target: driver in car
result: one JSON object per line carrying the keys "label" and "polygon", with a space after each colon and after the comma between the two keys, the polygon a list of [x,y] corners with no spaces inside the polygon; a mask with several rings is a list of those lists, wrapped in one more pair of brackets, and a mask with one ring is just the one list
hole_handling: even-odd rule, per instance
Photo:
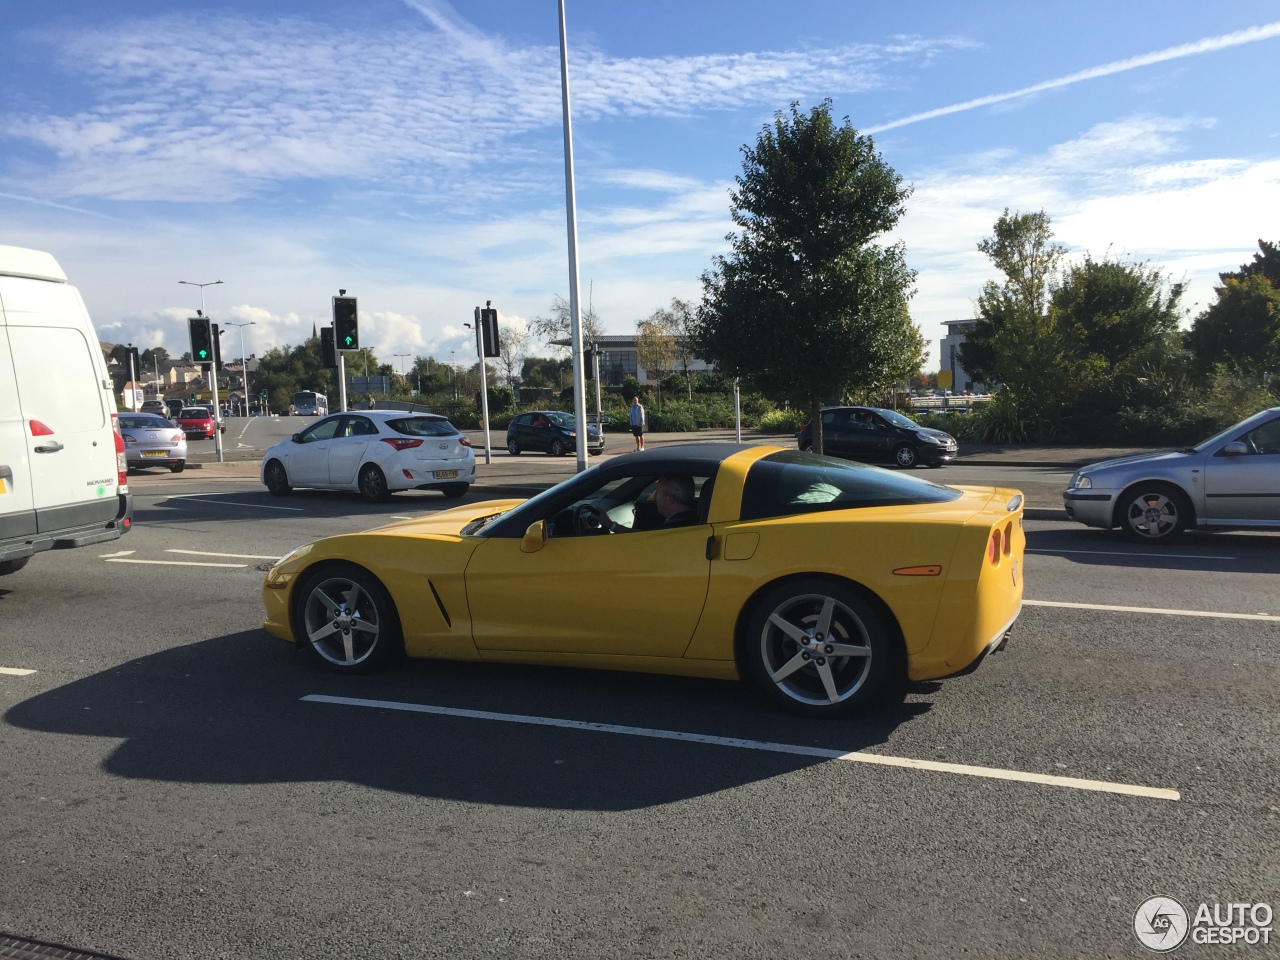
{"label": "driver in car", "polygon": [[[690,475],[678,474],[660,477],[657,481],[653,497],[657,511],[662,520],[659,530],[695,524],[697,520],[693,479]],[[614,533],[629,530],[610,520],[606,512],[593,505],[584,505],[584,512],[595,521],[600,532]]]}

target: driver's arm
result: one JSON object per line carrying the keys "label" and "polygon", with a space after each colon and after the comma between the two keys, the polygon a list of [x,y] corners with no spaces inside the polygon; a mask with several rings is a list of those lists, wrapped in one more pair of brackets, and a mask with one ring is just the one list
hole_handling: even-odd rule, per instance
{"label": "driver's arm", "polygon": [[596,506],[591,504],[586,504],[585,506],[596,519],[600,526],[602,532],[611,534],[619,532],[623,529],[616,522],[612,521],[607,512]]}

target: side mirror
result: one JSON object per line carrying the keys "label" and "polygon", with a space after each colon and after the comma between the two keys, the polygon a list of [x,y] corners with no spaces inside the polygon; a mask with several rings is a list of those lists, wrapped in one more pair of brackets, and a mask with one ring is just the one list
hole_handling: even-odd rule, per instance
{"label": "side mirror", "polygon": [[1231,457],[1248,455],[1249,451],[1247,445],[1242,441],[1238,440],[1230,442],[1223,447],[1221,453],[1225,456]]}
{"label": "side mirror", "polygon": [[294,433],[291,437],[291,441],[295,443],[299,443],[303,442],[301,438],[301,433]]}
{"label": "side mirror", "polygon": [[522,537],[521,550],[526,553],[535,553],[544,546],[547,539],[547,529],[545,520],[539,520],[529,526]]}

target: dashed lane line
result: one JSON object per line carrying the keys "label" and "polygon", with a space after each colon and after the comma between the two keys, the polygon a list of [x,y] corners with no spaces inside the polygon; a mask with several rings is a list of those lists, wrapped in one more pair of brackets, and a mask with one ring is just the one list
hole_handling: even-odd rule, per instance
{"label": "dashed lane line", "polygon": [[126,558],[108,558],[103,562],[145,565],[165,565],[214,568],[228,568],[241,569],[246,568],[248,564],[211,562],[153,560]]}
{"label": "dashed lane line", "polygon": [[1117,557],[1169,558],[1180,559],[1217,560],[1235,561],[1241,558],[1233,556],[1209,555],[1192,555],[1146,552],[1108,551],[1074,550],[1040,549],[1026,548],[1025,553],[1044,555],[1087,555]]}
{"label": "dashed lane line", "polygon": [[1174,616],[1280,622],[1280,616],[1261,613],[1251,614],[1142,607],[1023,599],[1024,605],[1046,607],[1163,615]]}
{"label": "dashed lane line", "polygon": [[842,761],[953,774],[1155,799],[1179,801],[1180,791],[1173,789],[1032,773],[1021,771],[923,760],[860,752],[852,752],[808,746],[724,737],[676,731],[446,707],[431,705],[312,694],[302,697],[302,701],[456,717],[678,741]]}
{"label": "dashed lane line", "polygon": [[36,670],[32,669],[0,667],[0,674],[15,676],[28,676],[36,673]]}
{"label": "dashed lane line", "polygon": [[135,550],[125,550],[99,556],[104,559],[128,556],[136,552]]}
{"label": "dashed lane line", "polygon": [[226,553],[199,551],[180,549],[166,549],[165,552],[173,554],[242,559],[278,560],[281,555],[249,555],[233,553]]}
{"label": "dashed lane line", "polygon": [[207,502],[225,506],[238,506],[270,510],[296,512],[304,512],[302,508],[268,505],[236,501],[226,501],[198,495],[170,495],[165,499]]}

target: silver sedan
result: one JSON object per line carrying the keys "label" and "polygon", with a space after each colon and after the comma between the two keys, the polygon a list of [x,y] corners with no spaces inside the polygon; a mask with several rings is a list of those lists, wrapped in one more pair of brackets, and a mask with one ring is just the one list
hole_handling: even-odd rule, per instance
{"label": "silver sedan", "polygon": [[1118,526],[1128,539],[1146,543],[1167,543],[1189,527],[1280,529],[1280,406],[1262,411],[1194,447],[1105,461],[1083,468],[1073,476],[1063,496],[1068,517],[1091,526],[1110,529]]}
{"label": "silver sedan", "polygon": [[130,469],[146,467],[164,466],[176,473],[183,471],[188,455],[186,435],[182,429],[169,420],[159,415],[140,413],[120,413],[119,425],[125,445],[126,460]]}

